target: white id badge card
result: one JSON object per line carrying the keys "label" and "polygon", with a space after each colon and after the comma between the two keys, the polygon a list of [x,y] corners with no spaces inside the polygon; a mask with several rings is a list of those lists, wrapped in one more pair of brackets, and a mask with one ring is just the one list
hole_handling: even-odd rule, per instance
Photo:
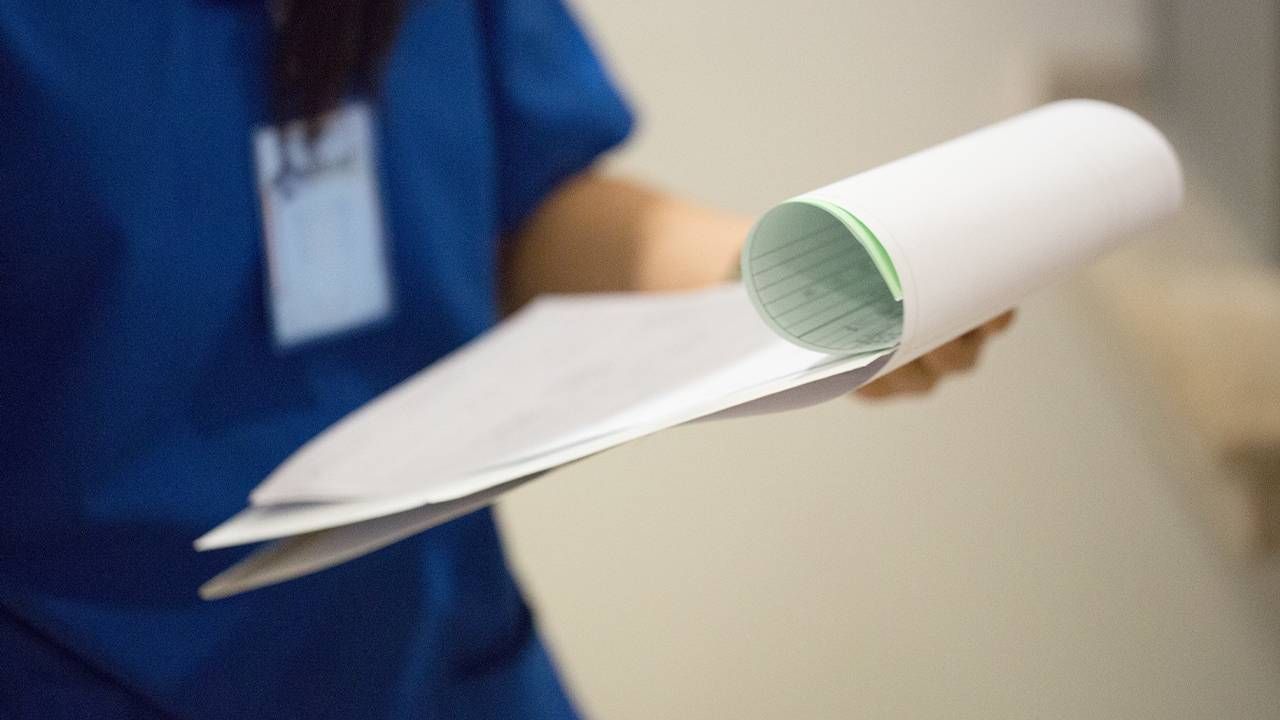
{"label": "white id badge card", "polygon": [[377,188],[372,113],[366,104],[352,103],[329,114],[315,137],[308,139],[305,122],[295,121],[281,127],[261,127],[254,134],[258,189],[261,196],[269,313],[277,347],[284,350],[318,339],[351,331],[386,318],[392,313],[392,288]]}

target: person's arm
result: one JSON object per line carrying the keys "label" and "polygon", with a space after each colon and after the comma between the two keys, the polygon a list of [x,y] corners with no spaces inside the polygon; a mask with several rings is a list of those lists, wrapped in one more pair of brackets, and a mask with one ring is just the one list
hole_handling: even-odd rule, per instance
{"label": "person's arm", "polygon": [[689,203],[646,186],[623,179],[586,174],[565,183],[540,206],[507,245],[502,291],[505,308],[514,309],[538,294],[592,291],[649,291],[698,288],[728,279],[736,268],[739,250],[751,225],[751,219]]}
{"label": "person's arm", "polygon": [[[688,202],[635,182],[587,173],[562,185],[538,208],[507,245],[503,268],[502,299],[506,310],[513,310],[538,294],[595,291],[648,291],[701,288],[727,279],[736,271],[739,252],[751,225],[752,219]],[[985,340],[1009,324],[1012,314],[1006,314],[859,390],[861,396],[871,398],[928,391],[944,375],[971,369]]]}

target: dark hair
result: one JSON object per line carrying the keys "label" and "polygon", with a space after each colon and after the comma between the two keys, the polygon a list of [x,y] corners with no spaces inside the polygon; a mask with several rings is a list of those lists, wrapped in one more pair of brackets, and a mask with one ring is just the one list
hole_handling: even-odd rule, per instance
{"label": "dark hair", "polygon": [[273,5],[277,34],[272,65],[272,111],[278,121],[300,118],[311,120],[336,107],[348,92],[374,92],[384,59],[392,45],[405,10],[405,0],[277,0]]}

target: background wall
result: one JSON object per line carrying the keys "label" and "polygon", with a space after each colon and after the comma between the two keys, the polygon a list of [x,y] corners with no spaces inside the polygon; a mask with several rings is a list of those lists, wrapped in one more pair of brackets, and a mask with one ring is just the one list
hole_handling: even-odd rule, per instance
{"label": "background wall", "polygon": [[[993,345],[980,371],[924,399],[872,405],[840,401],[794,414],[681,428],[594,458],[519,490],[500,506],[510,546],[554,648],[587,713],[606,720],[665,718],[1022,717],[1114,718],[1272,718],[1280,716],[1280,626],[1251,569],[1229,561],[1205,529],[1185,481],[1213,471],[1194,438],[1172,422],[1101,316],[1087,277],[1032,298],[1008,337]],[[1076,12],[1051,2],[879,3],[867,1],[579,0],[578,7],[643,116],[641,133],[615,163],[618,169],[727,207],[755,214],[773,202],[1037,104],[1050,94],[1054,66],[1064,55],[1103,59],[1117,67],[1142,61],[1148,51],[1141,3],[1089,2]],[[1185,232],[1185,217],[1147,241]]]}

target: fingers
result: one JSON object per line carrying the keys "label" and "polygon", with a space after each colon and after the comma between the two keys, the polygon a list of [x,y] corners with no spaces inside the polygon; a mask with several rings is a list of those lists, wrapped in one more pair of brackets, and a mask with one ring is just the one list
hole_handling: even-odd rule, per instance
{"label": "fingers", "polygon": [[976,366],[983,346],[987,339],[1005,330],[1013,322],[1014,312],[1010,311],[988,322],[866,386],[857,391],[857,396],[868,399],[879,399],[893,396],[921,394],[930,391],[945,376],[970,371]]}
{"label": "fingers", "polygon": [[984,337],[988,337],[1004,331],[1012,324],[1015,316],[1015,312],[1011,310],[989,321],[978,328],[973,332],[978,332]]}
{"label": "fingers", "polygon": [[869,399],[879,399],[897,395],[926,393],[932,389],[939,378],[918,360],[897,369],[891,373],[856,391],[858,396]]}
{"label": "fingers", "polygon": [[979,357],[984,337],[976,333],[971,332],[951,342],[946,344],[923,356],[918,360],[924,367],[938,377],[946,374],[970,371],[976,364]]}
{"label": "fingers", "polygon": [[876,399],[897,395],[922,394],[931,391],[944,376],[968,371],[976,365],[983,339],[974,335],[957,339],[898,369],[873,383],[858,390],[858,394],[865,398]]}

